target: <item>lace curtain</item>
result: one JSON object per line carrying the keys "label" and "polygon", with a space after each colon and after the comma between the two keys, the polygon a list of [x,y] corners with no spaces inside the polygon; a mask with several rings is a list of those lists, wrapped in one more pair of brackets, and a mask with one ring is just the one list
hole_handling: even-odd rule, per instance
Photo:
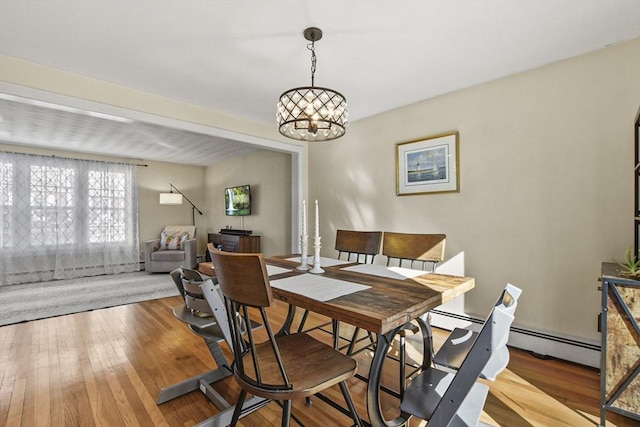
{"label": "lace curtain", "polygon": [[0,275],[0,285],[13,284],[139,271],[138,207],[135,165],[0,152]]}

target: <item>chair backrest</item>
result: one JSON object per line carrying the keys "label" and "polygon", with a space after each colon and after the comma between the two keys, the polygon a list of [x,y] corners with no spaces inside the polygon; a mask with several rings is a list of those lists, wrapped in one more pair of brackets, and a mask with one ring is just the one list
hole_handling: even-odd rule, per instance
{"label": "chair backrest", "polygon": [[[263,254],[239,253],[224,252],[214,248],[211,252],[211,256],[220,288],[225,298],[225,303],[235,358],[234,373],[243,382],[257,388],[275,390],[287,390],[292,388],[285,371],[279,349],[265,309],[271,305],[273,301],[265,260]],[[281,382],[266,384],[262,381],[261,362],[265,360],[276,361],[279,370]],[[250,316],[258,312],[267,333],[269,344],[263,345],[255,339]]]}
{"label": "chair backrest", "polygon": [[184,268],[179,268],[174,270],[170,274],[174,282],[185,302],[185,307],[193,314],[202,317],[212,317],[213,313],[202,292],[201,286],[205,280],[200,273],[196,270]]}
{"label": "chair backrest", "polygon": [[373,263],[374,257],[379,253],[382,239],[382,231],[363,231],[341,230],[337,230],[335,248],[338,252],[338,260],[343,252],[347,254],[347,260],[351,260],[352,253],[356,256],[356,262],[360,262],[360,255],[364,256],[364,262],[367,263],[369,258],[371,263]]}
{"label": "chair backrest", "polygon": [[427,263],[431,263],[433,271],[438,263],[444,261],[445,252],[446,234],[420,234],[406,233],[384,232],[384,237],[382,247],[382,254],[387,257],[387,266],[393,258],[398,260],[398,265],[402,268],[402,260],[409,260],[412,268],[415,261],[420,261],[424,270]]}
{"label": "chair backrest", "polygon": [[[504,348],[508,352],[506,345],[508,340],[509,330],[514,318],[514,313],[521,290],[511,284],[507,284],[500,297],[484,324],[477,338],[463,362],[433,413],[429,421],[437,425],[447,425],[446,420],[452,420],[462,403],[481,373],[485,374],[485,370],[495,378],[507,365],[502,366]],[[502,362],[496,365],[493,359],[498,354],[497,359]],[[495,366],[491,368],[493,362]]]}
{"label": "chair backrest", "polygon": [[[492,338],[501,340],[494,345],[494,349],[489,360],[481,373],[484,378],[495,382],[496,377],[505,369],[508,364],[510,356],[507,345],[509,334],[509,328],[511,321],[505,331],[499,331],[501,333]],[[507,284],[496,304],[493,309],[499,309],[506,314],[511,316],[512,321],[517,307],[518,299],[522,291],[512,284]]]}

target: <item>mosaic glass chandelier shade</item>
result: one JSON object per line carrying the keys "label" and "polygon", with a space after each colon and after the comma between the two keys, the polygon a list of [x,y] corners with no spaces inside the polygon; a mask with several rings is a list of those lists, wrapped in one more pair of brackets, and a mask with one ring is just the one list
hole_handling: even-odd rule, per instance
{"label": "mosaic glass chandelier shade", "polygon": [[280,134],[293,139],[308,141],[326,141],[335,139],[344,135],[348,124],[348,111],[346,99],[342,94],[334,90],[314,85],[314,77],[316,65],[315,47],[313,43],[322,37],[322,30],[312,27],[305,30],[304,37],[312,43],[307,47],[312,53],[311,86],[294,88],[286,91],[281,95],[277,107],[277,119]]}

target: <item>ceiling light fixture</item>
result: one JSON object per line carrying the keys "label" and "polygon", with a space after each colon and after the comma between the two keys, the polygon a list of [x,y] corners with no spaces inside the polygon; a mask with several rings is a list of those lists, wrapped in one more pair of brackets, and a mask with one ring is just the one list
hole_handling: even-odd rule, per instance
{"label": "ceiling light fixture", "polygon": [[314,78],[316,67],[315,42],[322,38],[322,31],[315,27],[306,28],[303,34],[305,39],[311,42],[307,47],[311,52],[311,86],[294,88],[286,91],[281,95],[277,107],[277,119],[280,134],[293,139],[308,141],[326,141],[335,139],[344,135],[348,122],[348,112],[346,99],[342,94],[331,89],[315,86]]}

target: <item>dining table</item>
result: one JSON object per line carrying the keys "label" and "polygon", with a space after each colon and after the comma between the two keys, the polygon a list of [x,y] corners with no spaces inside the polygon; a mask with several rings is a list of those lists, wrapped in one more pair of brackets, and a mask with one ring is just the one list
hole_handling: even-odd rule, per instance
{"label": "dining table", "polygon": [[[417,320],[420,324],[423,335],[423,368],[431,365],[431,330],[425,315],[431,310],[473,289],[475,285],[474,278],[440,274],[374,264],[362,264],[321,257],[320,262],[323,272],[319,274],[311,274],[304,266],[299,255],[292,254],[266,258],[273,298],[289,304],[289,310],[280,333],[289,333],[296,313],[296,308],[304,309],[327,317],[336,322],[343,322],[373,333],[376,338],[374,354],[370,366],[367,381],[367,410],[370,426],[395,426],[403,424],[406,420],[401,416],[388,420],[384,418],[380,404],[382,369],[388,351],[399,331],[409,322]],[[338,334],[334,334],[334,344],[337,348]],[[314,264],[310,257],[309,264]]]}

